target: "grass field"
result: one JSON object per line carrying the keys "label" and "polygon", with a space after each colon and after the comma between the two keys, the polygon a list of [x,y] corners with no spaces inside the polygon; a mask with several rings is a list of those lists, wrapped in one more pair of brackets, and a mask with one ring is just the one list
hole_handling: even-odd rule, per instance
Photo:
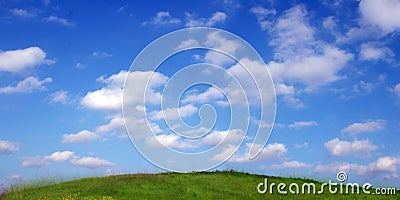
{"label": "grass field", "polygon": [[292,178],[271,177],[251,174],[233,171],[223,171],[221,172],[177,173],[143,174],[133,174],[103,177],[87,178],[53,184],[50,180],[50,185],[41,186],[40,182],[35,184],[15,185],[9,188],[6,193],[1,196],[0,199],[33,199],[48,199],[73,200],[77,199],[90,200],[101,199],[105,200],[118,199],[155,199],[159,200],[164,199],[243,199],[247,200],[254,199],[309,199],[313,198],[322,199],[400,199],[400,192],[396,190],[396,195],[382,195],[352,194],[348,195],[342,194],[330,194],[327,188],[323,194],[285,194],[278,194],[278,192],[262,194],[257,193],[257,185],[267,177],[269,183],[285,183],[288,185],[292,183],[298,183],[298,185],[305,183],[315,183],[318,192],[322,183],[310,179]]}

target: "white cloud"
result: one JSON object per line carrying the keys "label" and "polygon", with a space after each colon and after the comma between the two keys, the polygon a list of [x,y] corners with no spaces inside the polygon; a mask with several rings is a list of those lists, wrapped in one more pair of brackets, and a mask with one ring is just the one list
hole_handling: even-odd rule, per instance
{"label": "white cloud", "polygon": [[62,152],[58,151],[51,154],[52,155],[46,156],[44,158],[44,160],[49,161],[56,162],[60,162],[68,160],[74,155],[74,152],[68,151],[64,151]]}
{"label": "white cloud", "polygon": [[[371,93],[374,86],[374,84],[370,82],[360,81],[359,84],[353,85],[353,88],[352,93],[357,94],[367,94]],[[377,84],[376,82],[375,84]]]}
{"label": "white cloud", "polygon": [[[311,88],[316,87],[330,83],[340,79],[341,77],[337,75],[339,71],[344,67],[347,62],[353,58],[353,54],[349,53],[345,51],[332,46],[326,45],[322,45],[321,53],[313,52],[308,55],[306,55],[303,53],[296,54],[296,56],[289,59],[282,63],[273,61],[271,61],[268,65],[273,78],[278,82],[283,81],[296,82],[304,84]],[[305,51],[315,51],[310,49],[302,49]]]}
{"label": "white cloud", "polygon": [[121,117],[114,117],[116,118],[112,118],[108,124],[103,125],[96,127],[96,133],[103,133],[119,131],[121,132],[125,132],[124,119]]}
{"label": "white cloud", "polygon": [[199,145],[195,145],[194,143],[186,141],[181,141],[179,136],[175,134],[160,134],[162,135],[157,135],[154,137],[150,137],[146,139],[146,143],[151,147],[161,147],[160,144],[161,142],[161,144],[171,148],[186,149],[190,149],[195,148]]}
{"label": "white cloud", "polygon": [[46,59],[46,54],[41,48],[37,47],[29,47],[29,48],[13,50],[5,51],[0,51],[0,72],[3,71],[10,72],[14,73],[23,71],[27,69],[32,68],[41,64],[47,64],[49,65],[54,63],[54,61],[52,60]]}
{"label": "white cloud", "polygon": [[[91,109],[111,111],[118,111],[122,108],[123,94],[123,89],[126,77],[128,72],[122,69],[118,74],[113,74],[107,78],[103,77],[98,78],[98,81],[102,82],[107,85],[99,90],[97,90],[88,92],[81,100],[81,104],[86,107]],[[161,103],[161,94],[152,90],[155,88],[163,85],[169,78],[160,73],[156,72],[146,71],[148,72],[137,71],[129,72],[128,78],[133,79],[130,81],[131,85],[125,85],[125,87],[129,87],[129,91],[132,93],[127,96],[125,96],[125,100],[130,103],[135,104],[137,103],[142,104],[143,97],[146,86],[147,86],[146,97],[146,103],[154,104],[155,105]],[[152,74],[152,77],[147,85],[147,80]]]}
{"label": "white cloud", "polygon": [[149,113],[150,118],[154,120],[158,120],[165,119],[168,121],[171,120],[175,120],[180,118],[189,117],[196,113],[198,109],[194,105],[190,104],[176,108],[168,108],[164,110],[160,111],[154,111]]}
{"label": "white cloud", "polygon": [[10,12],[14,15],[20,17],[30,18],[31,17],[35,17],[36,15],[35,13],[27,11],[27,10],[16,8],[12,8],[14,9],[10,9]]}
{"label": "white cloud", "polygon": [[372,151],[378,149],[378,146],[371,144],[368,139],[364,140],[356,140],[351,142],[349,141],[340,140],[336,138],[325,143],[324,145],[331,155],[336,156],[345,156],[352,155],[358,157],[365,157],[370,156]]}
{"label": "white cloud", "polygon": [[[232,153],[233,152],[236,150],[236,146],[234,145],[227,145],[224,150],[220,153],[213,156],[210,160],[213,161],[223,161],[227,159]],[[232,159],[232,156],[228,161],[229,163]]]}
{"label": "white cloud", "polygon": [[75,67],[79,69],[84,69],[86,66],[83,64],[78,62],[78,63],[75,64]]}
{"label": "white cloud", "polygon": [[316,126],[320,125],[317,122],[313,121],[302,121],[298,122],[294,122],[293,124],[288,125],[289,128],[293,128],[298,129],[305,127]]}
{"label": "white cloud", "polygon": [[209,18],[201,18],[195,19],[194,15],[187,12],[185,13],[186,17],[186,24],[184,24],[188,27],[203,26],[213,26],[217,24],[218,23],[222,23],[226,20],[227,16],[225,13],[221,12],[216,12]]}
{"label": "white cloud", "polygon": [[283,97],[283,101],[288,105],[293,108],[299,109],[297,108],[303,108],[304,106],[300,99],[296,98],[295,96],[296,94],[295,87],[290,85],[287,85],[283,83],[276,83],[275,86],[275,90],[277,95],[282,95]]}
{"label": "white cloud", "polygon": [[16,86],[8,86],[0,88],[0,94],[3,93],[7,94],[14,93],[30,93],[35,90],[40,90],[38,91],[46,90],[46,88],[43,84],[52,82],[52,79],[48,77],[43,80],[40,80],[36,77],[30,76],[19,82],[18,82]]}
{"label": "white cloud", "polygon": [[221,51],[221,52],[210,50],[205,54],[204,59],[205,62],[214,64],[218,66],[229,65],[227,64],[232,64],[236,61],[227,55],[234,55],[236,51],[240,48],[240,44],[238,41],[225,38],[217,31],[211,33],[207,36],[207,40],[203,44],[211,48]]}
{"label": "white cloud", "polygon": [[215,130],[208,134],[204,137],[202,138],[201,143],[212,146],[216,145],[223,141],[224,141],[224,144],[235,143],[239,142],[243,138],[245,137],[245,134],[243,130],[237,129],[231,129],[233,130],[217,131]]}
{"label": "white cloud", "polygon": [[68,96],[68,92],[66,91],[60,90],[62,91],[58,91],[53,93],[49,95],[50,100],[49,100],[51,104],[59,103],[64,104],[70,103],[68,102],[70,101]]}
{"label": "white cloud", "polygon": [[125,10],[127,10],[125,9],[129,6],[127,5],[126,5],[119,7],[120,8],[116,11],[119,13],[123,12]]}
{"label": "white cloud", "polygon": [[47,164],[48,163],[41,158],[36,156],[33,157],[24,157],[22,158],[23,162],[22,162],[21,166],[26,167],[41,167]]}
{"label": "white cloud", "polygon": [[149,21],[146,21],[141,24],[144,25],[149,25],[147,24],[159,26],[164,25],[169,25],[180,24],[181,22],[181,20],[177,18],[171,16],[169,12],[165,11],[161,11],[157,13],[156,16]]}
{"label": "white cloud", "polygon": [[329,30],[334,30],[337,25],[337,24],[333,16],[330,16],[326,18],[323,21],[323,27]]}
{"label": "white cloud", "polygon": [[[240,59],[238,63],[229,68],[228,71],[240,82],[241,88],[235,87],[234,84],[230,84],[225,88],[223,90],[229,98],[230,103],[234,104],[236,103],[241,104],[260,105],[261,99],[264,106],[265,105],[271,105],[275,99],[274,90],[273,86],[266,76],[266,68],[265,64],[257,61],[254,61],[245,57]],[[241,97],[242,88],[245,93],[247,97],[247,101]],[[257,80],[257,86],[254,81],[254,80]],[[242,65],[246,66],[246,70]],[[260,91],[265,91],[261,94]]]}
{"label": "white cloud", "polygon": [[222,35],[221,35],[219,31],[216,31],[211,33],[207,36],[207,40],[203,43],[207,46],[211,48],[217,49],[228,54],[232,55],[240,48],[240,44],[239,41],[233,40],[226,38]]}
{"label": "white cloud", "polygon": [[93,51],[92,56],[99,59],[111,57],[113,56],[112,54],[105,52],[94,52]]}
{"label": "white cloud", "polygon": [[295,144],[295,146],[294,146],[296,149],[308,147],[308,142],[304,142],[303,144]]}
{"label": "white cloud", "polygon": [[184,49],[190,47],[199,46],[199,42],[197,40],[193,39],[189,39],[182,41],[180,44],[176,49]]}
{"label": "white cloud", "polygon": [[277,15],[276,14],[276,10],[272,9],[266,9],[260,6],[258,6],[250,9],[250,12],[254,14],[255,15],[260,26],[262,30],[266,30],[266,29],[270,28],[271,24],[272,24],[272,20],[268,19],[268,17]]}
{"label": "white cloud", "polygon": [[90,142],[95,140],[99,137],[96,133],[86,130],[82,130],[75,134],[63,134],[62,139],[62,143],[75,143],[86,142]]}
{"label": "white cloud", "polygon": [[92,157],[82,157],[82,158],[70,160],[72,161],[70,163],[73,165],[84,167],[91,169],[92,169],[114,165],[114,164],[106,160],[98,158]]}
{"label": "white cloud", "polygon": [[391,49],[390,49],[387,47],[382,47],[373,43],[365,43],[361,45],[361,47],[360,56],[361,60],[390,60],[394,55],[394,54]]}
{"label": "white cloud", "polygon": [[51,22],[55,23],[68,27],[74,27],[75,25],[75,24],[71,22],[67,19],[62,18],[55,16],[50,16],[46,18],[45,19],[46,22]]}
{"label": "white cloud", "polygon": [[244,154],[238,155],[237,154],[231,157],[228,161],[229,162],[236,162],[240,163],[245,162],[264,161],[276,160],[277,159],[284,155],[287,151],[287,149],[285,145],[280,143],[276,143],[270,144],[263,148],[261,152],[255,159],[251,160],[248,158],[248,154],[251,144],[252,143],[246,143],[246,149]]}
{"label": "white cloud", "polygon": [[394,86],[392,87],[394,88],[388,88],[389,91],[393,93],[399,98],[400,98],[400,83],[399,83]]}
{"label": "white cloud", "polygon": [[361,123],[354,123],[345,128],[340,131],[344,133],[350,133],[348,134],[355,135],[360,133],[369,132],[375,132],[380,131],[384,129],[386,125],[386,121],[381,119],[376,119],[378,120],[368,120],[367,122]]}
{"label": "white cloud", "polygon": [[316,165],[316,169],[315,167],[316,172],[327,172],[336,173],[339,171],[344,171],[348,173],[352,171],[353,172],[358,175],[366,176],[364,175],[372,176],[383,173],[388,173],[393,174],[397,171],[397,166],[400,165],[400,158],[396,157],[388,156],[383,156],[385,157],[380,157],[375,161],[366,165],[362,165],[344,162],[334,162],[326,165],[320,164]]}
{"label": "white cloud", "polygon": [[280,164],[271,165],[271,168],[276,169],[287,169],[304,168],[311,168],[312,166],[312,165],[297,161],[291,161],[287,162],[284,162]]}
{"label": "white cloud", "polygon": [[19,145],[17,143],[5,140],[0,140],[0,153],[3,154],[10,154],[14,152],[19,150]]}
{"label": "white cloud", "polygon": [[[267,65],[274,81],[278,86],[277,90],[278,94],[283,95],[283,101],[290,106],[294,108],[303,108],[303,103],[296,96],[298,92],[296,90],[304,89],[305,92],[311,92],[319,87],[336,81],[342,78],[339,73],[352,58],[353,60],[353,54],[349,53],[323,41],[315,38],[316,29],[309,24],[308,13],[304,6],[298,5],[283,12],[281,16],[271,25],[271,28],[267,29],[272,38],[269,44],[273,48],[274,54],[274,60],[269,62]],[[333,19],[326,19],[325,26],[333,28]]]}
{"label": "white cloud", "polygon": [[188,103],[204,103],[213,102],[217,100],[222,99],[224,96],[222,92],[220,91],[215,87],[209,87],[204,93],[196,94],[192,94],[185,96],[185,97],[181,102],[185,104]]}
{"label": "white cloud", "polygon": [[309,25],[307,21],[307,10],[302,6],[298,5],[294,7],[287,10],[279,17],[271,31],[274,35],[274,38],[271,40],[270,45],[275,46],[278,51],[275,56],[277,58],[281,57],[286,59],[292,56],[300,55],[306,53],[301,51],[308,46],[315,45],[314,28]]}
{"label": "white cloud", "polygon": [[92,92],[88,92],[85,96],[81,101],[81,104],[88,108],[92,109],[101,110],[120,110],[122,105],[122,101],[123,89],[121,88],[114,88],[104,87],[104,88]]}
{"label": "white cloud", "polygon": [[102,110],[117,110],[121,109],[122,104],[123,92],[123,87],[126,76],[128,72],[122,69],[118,74],[114,74],[107,78],[102,76],[96,80],[107,85],[99,90],[89,92],[82,98],[81,103],[84,106],[88,108]]}
{"label": "white cloud", "polygon": [[22,176],[18,174],[13,174],[15,175],[11,175],[6,178],[12,181],[19,182],[17,181],[22,181],[23,180]]}
{"label": "white cloud", "polygon": [[400,9],[400,0],[378,0],[380,1],[372,0],[362,0],[359,4],[359,10],[361,14],[361,18],[362,22],[372,25],[378,26],[382,31],[387,32],[391,32],[400,29],[400,12],[398,12]]}

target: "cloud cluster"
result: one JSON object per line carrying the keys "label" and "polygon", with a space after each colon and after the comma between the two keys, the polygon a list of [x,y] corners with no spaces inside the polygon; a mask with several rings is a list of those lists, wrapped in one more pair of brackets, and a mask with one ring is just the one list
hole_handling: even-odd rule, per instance
{"label": "cloud cluster", "polygon": [[[213,15],[208,18],[197,18],[195,14],[187,12],[185,12],[185,26],[189,27],[200,26],[213,26],[219,23],[223,23],[226,20],[227,16],[224,12],[216,12],[212,14]],[[158,26],[179,25],[182,21],[178,18],[174,17],[167,11],[160,11],[156,13],[156,16],[149,20],[142,23],[143,26],[149,25]]]}
{"label": "cloud cluster", "polygon": [[24,157],[21,166],[26,167],[42,167],[46,165],[50,164],[50,162],[55,162],[59,163],[66,162],[68,161],[71,165],[83,167],[91,169],[94,169],[113,165],[115,164],[111,162],[97,157],[83,157],[75,155],[75,153],[71,151],[56,151],[49,155],[42,157],[37,156],[29,157]]}
{"label": "cloud cluster", "polygon": [[[283,95],[283,101],[293,108],[302,108],[303,104],[296,96],[298,90],[304,86],[303,91],[311,91],[319,87],[341,79],[338,74],[349,61],[353,59],[353,54],[339,48],[322,40],[315,39],[316,29],[309,24],[308,12],[305,7],[301,5],[297,5],[285,11],[275,20],[265,20],[266,16],[277,14],[273,11],[259,7],[255,7],[250,10],[255,14],[261,26],[268,30],[272,37],[269,45],[274,48],[274,60],[269,62],[267,65],[277,86],[277,94]],[[326,22],[326,26],[332,26],[332,23]]]}

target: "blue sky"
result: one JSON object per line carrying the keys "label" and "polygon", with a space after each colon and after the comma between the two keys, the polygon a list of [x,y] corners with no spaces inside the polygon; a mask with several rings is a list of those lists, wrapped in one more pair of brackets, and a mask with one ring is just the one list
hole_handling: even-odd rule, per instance
{"label": "blue sky", "polygon": [[[184,28],[198,26],[214,27],[228,31],[246,40],[260,55],[267,66],[275,85],[277,104],[275,125],[267,145],[255,160],[248,160],[245,153],[249,143],[246,139],[239,151],[217,169],[233,169],[279,176],[304,176],[323,180],[336,179],[336,173],[340,170],[346,171],[351,181],[368,181],[374,184],[400,186],[400,146],[396,143],[400,138],[400,70],[399,61],[400,1],[394,0],[376,1],[372,0],[352,1],[331,0],[282,2],[278,1],[193,1],[169,3],[162,1],[109,2],[101,0],[95,4],[88,2],[41,1],[0,1],[0,121],[0,186],[40,177],[77,177],[142,172],[159,172],[164,171],[146,160],[135,150],[124,128],[121,108],[124,80],[134,59],[146,45],[164,34]],[[156,77],[160,87],[182,66],[202,61],[208,61],[232,67],[227,61],[207,59],[207,51],[197,51],[183,53],[164,63]],[[217,111],[224,112],[224,99],[204,85],[190,90],[183,99],[191,95],[199,104],[182,104],[190,125],[200,121],[196,114],[202,102],[215,104]],[[170,147],[190,151],[191,146],[165,134],[161,139],[165,139]],[[223,119],[212,134],[217,138],[225,133]],[[153,112],[154,127],[164,129]],[[222,48],[229,48],[232,43],[222,43]],[[161,88],[156,88],[153,95],[160,94]],[[215,144],[205,139],[204,146]],[[157,111],[159,107],[154,106],[151,111]]]}

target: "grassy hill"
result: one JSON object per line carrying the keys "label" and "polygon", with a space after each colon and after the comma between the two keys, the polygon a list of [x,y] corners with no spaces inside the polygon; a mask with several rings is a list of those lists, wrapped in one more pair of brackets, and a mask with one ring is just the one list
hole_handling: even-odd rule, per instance
{"label": "grassy hill", "polygon": [[342,194],[330,194],[327,188],[324,194],[280,194],[276,191],[271,195],[269,191],[265,194],[259,194],[257,191],[258,184],[267,178],[269,183],[285,183],[288,185],[294,182],[300,185],[304,183],[315,183],[318,191],[322,183],[313,180],[296,178],[285,178],[264,176],[232,171],[223,171],[221,172],[210,172],[186,173],[134,174],[122,175],[105,177],[87,178],[38,187],[21,187],[15,186],[9,189],[0,199],[33,199],[49,199],[72,200],[78,199],[89,200],[100,199],[104,200],[119,199],[155,199],[159,200],[164,199],[243,199],[247,200],[254,199],[308,199],[312,198],[325,199],[400,199],[400,192],[396,190],[396,195],[382,195],[352,194],[348,195]]}

